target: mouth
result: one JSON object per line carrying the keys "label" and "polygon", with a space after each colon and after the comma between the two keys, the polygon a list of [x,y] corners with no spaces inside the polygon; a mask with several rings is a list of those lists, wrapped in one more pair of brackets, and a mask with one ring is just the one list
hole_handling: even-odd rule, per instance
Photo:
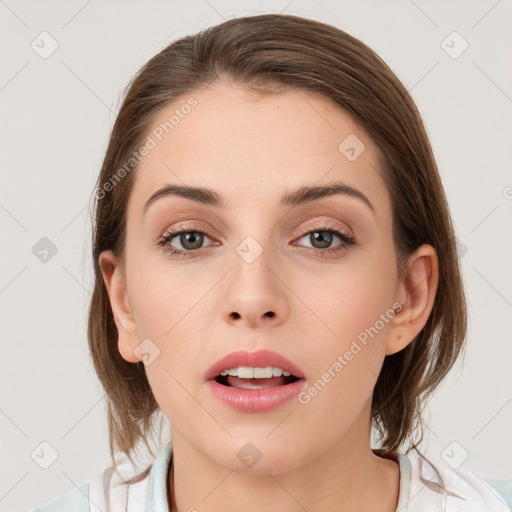
{"label": "mouth", "polygon": [[300,378],[278,367],[255,367],[241,366],[223,370],[214,380],[218,383],[224,386],[242,389],[259,389],[287,385],[296,382]]}
{"label": "mouth", "polygon": [[206,384],[213,396],[226,406],[245,413],[265,412],[283,405],[297,395],[304,387],[306,380],[305,375],[300,368],[282,356],[272,351],[262,350],[255,352],[240,351],[231,353],[214,364],[206,374]]}
{"label": "mouth", "polygon": [[278,353],[268,350],[260,350],[253,352],[242,350],[237,350],[220,359],[210,367],[205,376],[205,380],[215,380],[223,385],[232,386],[236,384],[242,384],[242,380],[252,380],[251,384],[258,384],[259,386],[268,385],[274,386],[287,384],[291,381],[305,378],[304,372],[296,365]]}

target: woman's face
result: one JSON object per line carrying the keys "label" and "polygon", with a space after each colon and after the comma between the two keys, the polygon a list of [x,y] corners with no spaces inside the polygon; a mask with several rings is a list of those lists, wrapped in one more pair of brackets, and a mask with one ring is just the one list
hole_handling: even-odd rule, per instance
{"label": "woman's face", "polygon": [[[306,464],[328,450],[342,449],[343,445],[368,447],[371,395],[393,333],[393,306],[406,298],[398,278],[392,235],[392,214],[390,198],[382,178],[378,150],[366,132],[335,106],[306,91],[289,91],[264,96],[250,93],[228,82],[218,82],[163,109],[155,121],[136,175],[127,210],[126,256],[116,294],[122,298],[113,307],[119,331],[119,350],[127,361],[145,360],[147,375],[158,404],[170,422],[173,442],[203,455],[222,466],[236,471],[277,473]],[[245,379],[243,374],[213,378],[212,365],[236,350],[251,353],[266,349],[287,358],[300,378],[292,385],[283,377]],[[279,367],[289,364],[264,358],[228,360],[225,370],[238,366]],[[209,194],[161,194],[148,203],[154,193],[170,185],[206,189]],[[320,192],[339,183],[338,193]],[[310,186],[321,191],[298,193]],[[213,369],[218,377],[224,362]],[[169,236],[169,230],[188,233]]]}

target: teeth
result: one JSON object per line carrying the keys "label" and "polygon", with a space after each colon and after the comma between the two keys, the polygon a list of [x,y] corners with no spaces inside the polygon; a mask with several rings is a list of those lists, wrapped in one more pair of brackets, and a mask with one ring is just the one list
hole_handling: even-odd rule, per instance
{"label": "teeth", "polygon": [[241,378],[253,378],[254,376],[254,368],[250,367],[249,367],[242,366],[238,367],[238,377]]}
{"label": "teeth", "polygon": [[254,368],[253,373],[254,378],[271,378],[273,374],[272,373],[272,367],[259,368],[255,367],[257,368]]}
{"label": "teeth", "polygon": [[284,376],[287,377],[291,375],[290,372],[282,370],[281,368],[268,366],[263,368],[259,367],[254,368],[245,366],[235,367],[236,368],[225,369],[221,372],[220,376],[237,376],[240,378],[248,379],[255,378],[267,378]]}

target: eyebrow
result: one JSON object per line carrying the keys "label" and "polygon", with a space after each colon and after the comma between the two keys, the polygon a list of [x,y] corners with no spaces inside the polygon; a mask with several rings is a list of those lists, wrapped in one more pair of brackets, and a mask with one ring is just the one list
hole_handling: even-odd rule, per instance
{"label": "eyebrow", "polygon": [[[344,195],[356,198],[360,200],[370,208],[373,213],[375,213],[375,209],[370,201],[363,193],[356,189],[340,182],[335,182],[325,186],[305,186],[291,192],[285,193],[282,197],[279,204],[280,208],[287,207],[291,207],[312,202],[319,199],[335,195]],[[203,188],[184,185],[167,184],[152,194],[144,206],[144,214],[151,204],[163,197],[172,196],[176,196],[184,198],[209,206],[221,208],[226,208],[227,205],[224,199],[216,192],[210,189]]]}

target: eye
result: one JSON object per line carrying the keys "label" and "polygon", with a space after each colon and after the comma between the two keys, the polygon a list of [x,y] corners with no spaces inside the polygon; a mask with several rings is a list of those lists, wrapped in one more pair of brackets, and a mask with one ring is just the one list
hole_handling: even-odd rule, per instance
{"label": "eye", "polygon": [[[323,226],[312,229],[310,229],[304,234],[303,234],[299,240],[306,239],[311,244],[310,247],[318,254],[322,254],[336,252],[344,249],[348,246],[355,245],[355,239],[336,226]],[[336,246],[332,247],[333,242],[336,238],[340,239],[342,243]]]}
{"label": "eye", "polygon": [[[196,228],[191,225],[185,225],[178,228],[168,230],[158,241],[158,245],[164,247],[165,251],[172,255],[180,255],[184,257],[189,257],[195,254],[198,250],[202,248],[205,238],[210,240],[210,235],[206,232]],[[176,245],[182,246],[177,248]]]}

